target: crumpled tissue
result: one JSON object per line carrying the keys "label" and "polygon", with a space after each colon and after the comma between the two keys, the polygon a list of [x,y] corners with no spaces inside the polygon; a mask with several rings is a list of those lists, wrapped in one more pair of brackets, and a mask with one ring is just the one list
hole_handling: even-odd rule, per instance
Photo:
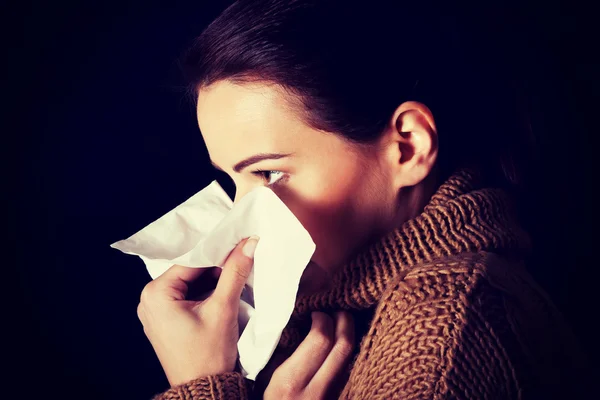
{"label": "crumpled tissue", "polygon": [[235,205],[216,180],[189,199],[125,240],[118,241],[110,246],[127,254],[139,256],[144,262],[151,277],[155,279],[174,264],[199,268],[217,266],[222,267],[228,255],[240,241],[255,234],[260,237],[255,253],[253,267],[240,302],[239,320],[242,331],[238,343],[238,354],[242,375],[253,381],[273,354],[284,328],[288,322],[294,307],[300,279],[315,250],[316,246],[306,229],[275,193],[267,187],[257,187],[243,197]]}

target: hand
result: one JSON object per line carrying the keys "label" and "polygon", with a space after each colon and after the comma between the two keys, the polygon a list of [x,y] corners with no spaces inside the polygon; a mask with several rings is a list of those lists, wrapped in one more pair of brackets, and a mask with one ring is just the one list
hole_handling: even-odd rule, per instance
{"label": "hand", "polygon": [[347,367],[354,350],[354,323],[351,315],[346,312],[339,312],[335,314],[335,321],[325,313],[313,312],[311,330],[305,339],[291,356],[276,368],[264,393],[264,400],[278,399],[326,399],[337,398],[348,378]]}
{"label": "hand", "polygon": [[209,297],[202,301],[198,301],[187,299],[190,285],[208,269],[202,268],[193,268],[175,265],[160,276],[146,285],[141,294],[141,299],[138,308],[138,316],[144,327],[144,331],[155,351],[171,386],[175,386],[200,377],[234,371],[237,358],[237,343],[239,334],[238,319],[240,295],[253,266],[253,255],[258,239],[250,238],[239,243],[226,260],[214,291]]}

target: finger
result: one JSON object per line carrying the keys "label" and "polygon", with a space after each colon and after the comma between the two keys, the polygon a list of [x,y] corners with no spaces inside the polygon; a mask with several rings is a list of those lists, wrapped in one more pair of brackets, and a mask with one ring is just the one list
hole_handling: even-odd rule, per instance
{"label": "finger", "polygon": [[225,262],[214,293],[212,296],[224,302],[237,306],[243,289],[250,274],[253,265],[254,251],[259,240],[258,236],[252,236],[246,240],[239,243],[229,255]]}
{"label": "finger", "polygon": [[316,390],[324,390],[321,388],[332,388],[337,384],[343,384],[347,378],[347,368],[352,356],[355,344],[355,337],[354,322],[350,313],[346,312],[338,312],[335,316],[335,342],[329,354],[309,385]]}
{"label": "finger", "polygon": [[201,268],[187,267],[179,265],[173,265],[165,272],[153,281],[151,283],[153,286],[153,292],[158,294],[163,297],[174,300],[184,300],[189,290],[189,285],[197,279],[205,272],[206,268]]}
{"label": "finger", "polygon": [[279,347],[275,349],[273,354],[263,369],[260,371],[255,380],[254,393],[264,393],[270,382],[273,374],[291,355],[293,353],[288,349],[284,349]]}
{"label": "finger", "polygon": [[329,354],[335,338],[334,323],[331,317],[324,313],[320,312],[313,312],[311,329],[308,335],[301,343],[296,350],[280,367],[275,373],[283,380],[293,381],[296,390],[302,390],[307,386],[319,369]]}

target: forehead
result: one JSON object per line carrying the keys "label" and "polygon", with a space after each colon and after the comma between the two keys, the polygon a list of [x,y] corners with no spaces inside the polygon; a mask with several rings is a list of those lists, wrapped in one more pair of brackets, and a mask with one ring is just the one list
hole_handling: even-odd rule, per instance
{"label": "forehead", "polygon": [[236,162],[238,158],[261,152],[288,152],[295,151],[300,139],[309,129],[292,109],[291,104],[285,92],[274,85],[260,84],[248,84],[240,85],[225,81],[220,81],[200,91],[197,104],[197,117],[199,126],[211,157],[216,163],[225,163]]}

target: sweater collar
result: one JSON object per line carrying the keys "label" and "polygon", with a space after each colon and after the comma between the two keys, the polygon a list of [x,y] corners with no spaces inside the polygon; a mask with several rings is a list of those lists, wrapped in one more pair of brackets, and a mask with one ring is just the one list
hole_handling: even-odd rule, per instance
{"label": "sweater collar", "polygon": [[344,310],[359,310],[372,307],[380,300],[386,288],[386,284],[419,264],[467,252],[491,251],[498,252],[527,252],[530,248],[528,235],[518,226],[516,211],[511,197],[502,189],[486,187],[481,175],[477,171],[469,169],[461,169],[452,175],[438,188],[421,214],[380,238],[359,252],[352,260],[334,274],[331,288],[321,292],[298,296],[291,319],[301,319],[312,311]]}

